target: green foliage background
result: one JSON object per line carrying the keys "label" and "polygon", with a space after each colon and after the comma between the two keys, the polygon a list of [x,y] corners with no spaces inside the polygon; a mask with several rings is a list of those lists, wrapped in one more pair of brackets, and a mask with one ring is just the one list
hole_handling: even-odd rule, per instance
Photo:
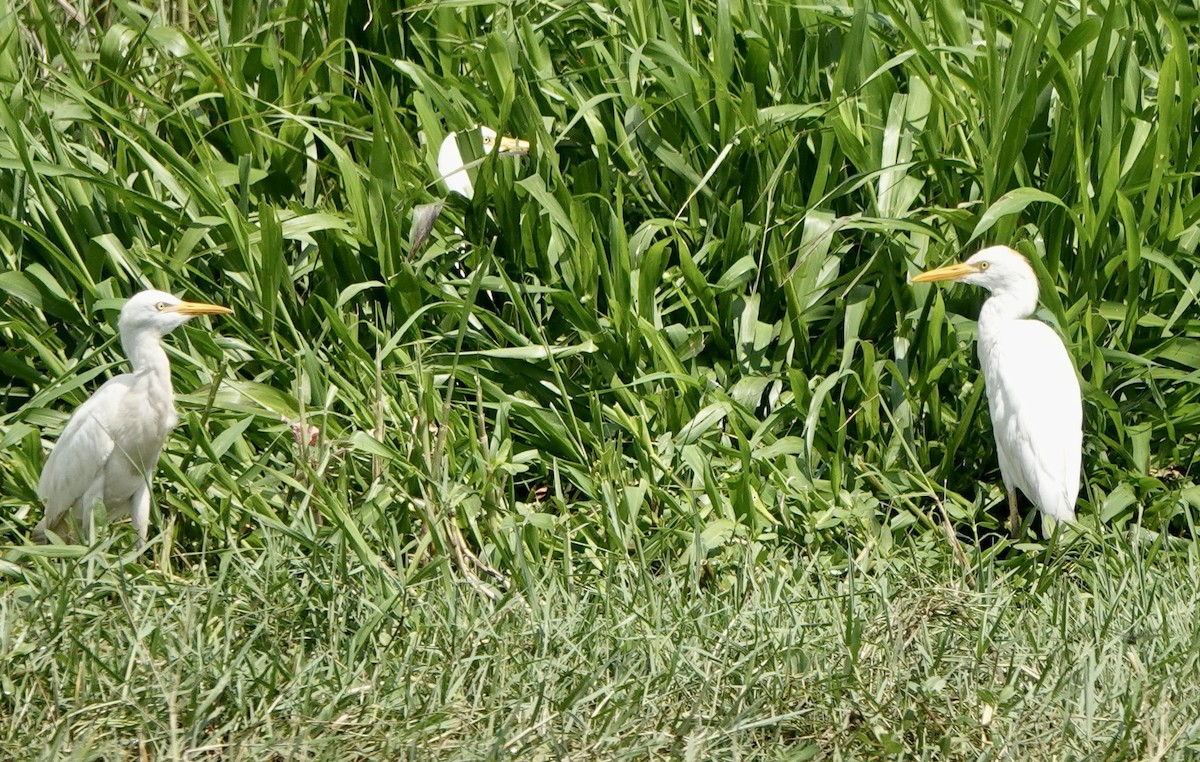
{"label": "green foliage background", "polygon": [[[17,547],[41,514],[35,487],[46,449],[73,407],[122,362],[113,327],[121,299],[146,286],[232,306],[235,316],[191,324],[168,339],[182,420],[158,470],[155,560],[135,560],[120,534],[97,550],[12,550],[0,569],[13,583],[1,601],[0,656],[16,660],[9,741],[53,721],[55,751],[137,737],[160,755],[180,754],[213,738],[336,758],[345,701],[386,714],[435,705],[472,728],[388,728],[378,753],[468,752],[475,733],[508,751],[555,757],[639,749],[645,754],[892,753],[953,737],[947,756],[1016,741],[932,729],[927,688],[978,724],[985,705],[1025,733],[1040,723],[1004,711],[1038,693],[996,693],[983,662],[953,697],[927,686],[888,699],[857,663],[863,618],[893,610],[897,578],[952,586],[982,622],[1011,604],[1039,622],[1072,619],[1068,589],[1124,588],[1147,575],[1140,537],[1168,556],[1177,613],[1194,607],[1192,529],[1200,494],[1193,485],[1198,430],[1200,178],[1197,14],[1158,1],[810,5],[786,2],[443,3],[321,2],[135,5],[0,2],[0,536]],[[387,651],[392,642],[438,641],[493,604],[508,612],[492,634],[500,685],[544,681],[512,666],[531,616],[581,642],[619,626],[609,607],[625,599],[646,627],[730,656],[660,595],[715,605],[733,632],[742,612],[720,608],[729,594],[757,608],[741,664],[814,675],[846,669],[885,720],[829,720],[857,698],[785,679],[746,708],[749,727],[696,740],[686,728],[643,737],[645,716],[609,715],[594,737],[519,712],[490,724],[452,688],[397,706],[312,677],[296,706],[322,726],[247,724],[255,700],[239,688],[246,663],[228,617],[220,645],[154,640],[51,602],[117,596],[130,620],[188,610],[169,633],[209,632],[225,607],[270,610],[301,633],[315,608],[346,624],[296,650],[296,665]],[[906,276],[995,242],[1029,255],[1042,282],[1042,316],[1061,331],[1081,372],[1087,407],[1081,522],[1100,538],[1077,558],[1005,541],[999,476],[971,340],[979,293],[907,285]],[[45,631],[85,643],[94,631],[159,656],[158,685],[196,679],[184,723],[166,729],[136,718],[68,721],[45,692],[54,668],[99,694],[123,670],[33,646]],[[444,196],[435,161],[442,136],[476,123],[531,140],[531,156],[478,162],[475,200],[450,199],[428,242],[413,245],[413,211]],[[1139,723],[1071,736],[1080,753],[1149,754],[1154,742]],[[667,670],[651,647],[654,680],[614,703],[669,705],[696,685]],[[799,631],[820,621],[841,646],[783,670]],[[226,673],[190,669],[187,654],[224,649]],[[862,605],[841,583],[863,572],[884,588]],[[449,609],[420,626],[401,611],[426,597]],[[780,631],[763,612],[817,600]],[[313,446],[293,442],[293,420],[321,427]],[[196,602],[193,583],[226,591],[221,605]],[[292,574],[317,588],[273,593]],[[581,686],[554,700],[567,707],[591,694]],[[619,685],[618,665],[595,684]]]}

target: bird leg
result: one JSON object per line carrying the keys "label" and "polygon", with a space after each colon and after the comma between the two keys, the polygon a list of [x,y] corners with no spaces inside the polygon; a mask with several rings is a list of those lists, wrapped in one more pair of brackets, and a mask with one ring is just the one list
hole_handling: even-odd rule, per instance
{"label": "bird leg", "polygon": [[[108,521],[107,507],[103,499],[103,484],[98,478],[92,485],[89,492],[85,494],[79,516],[79,536],[84,544],[89,544],[95,539],[97,524]],[[98,508],[102,518],[98,520],[96,516]]]}
{"label": "bird leg", "polygon": [[132,498],[131,503],[131,520],[138,537],[138,549],[144,548],[147,542],[148,529],[150,510],[150,491],[149,484],[150,474],[146,474],[146,482],[142,484]]}
{"label": "bird leg", "polygon": [[1009,509],[1009,521],[1011,533],[1015,539],[1020,539],[1022,535],[1022,524],[1018,509],[1016,489],[1012,488],[1007,490]]}
{"label": "bird leg", "polygon": [[46,533],[50,530],[46,517],[45,516],[35,527],[32,534],[32,538],[35,543],[42,544],[47,544],[49,539]]}

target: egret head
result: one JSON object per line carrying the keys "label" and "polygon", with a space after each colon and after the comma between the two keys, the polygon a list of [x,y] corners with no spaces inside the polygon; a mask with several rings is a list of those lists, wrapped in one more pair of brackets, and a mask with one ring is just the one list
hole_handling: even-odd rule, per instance
{"label": "egret head", "polygon": [[1036,276],[1027,259],[1016,251],[1004,246],[994,246],[979,251],[963,262],[926,271],[911,278],[912,282],[958,281],[982,287],[994,293],[1016,288],[1028,289],[1031,283],[1036,293],[1037,283]]}
{"label": "egret head", "polygon": [[473,184],[467,173],[460,140],[466,140],[473,132],[479,135],[484,154],[496,152],[500,155],[526,155],[529,151],[529,144],[525,140],[499,135],[486,125],[448,134],[440,146],[438,157],[438,169],[449,190],[469,198],[473,197]]}
{"label": "egret head", "polygon": [[479,126],[479,130],[485,154],[496,150],[500,155],[526,155],[529,151],[529,143],[522,139],[498,135],[495,131],[485,126]]}
{"label": "egret head", "polygon": [[1023,317],[1031,314],[1036,310],[1039,292],[1037,278],[1027,259],[1016,251],[1004,246],[993,246],[980,251],[963,262],[923,272],[911,278],[911,282],[959,281],[985,288],[993,295],[984,306],[990,305],[993,313],[1014,317]]}
{"label": "egret head", "polygon": [[183,301],[168,293],[155,290],[145,290],[130,298],[121,309],[118,324],[123,343],[128,342],[128,337],[145,334],[160,338],[174,330],[195,316],[202,315],[229,314],[233,311],[226,307],[218,305]]}

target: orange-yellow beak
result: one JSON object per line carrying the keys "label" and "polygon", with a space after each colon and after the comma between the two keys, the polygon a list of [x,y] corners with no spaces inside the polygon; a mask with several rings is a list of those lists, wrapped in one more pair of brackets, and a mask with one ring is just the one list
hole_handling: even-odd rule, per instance
{"label": "orange-yellow beak", "polygon": [[980,272],[978,268],[973,265],[964,262],[950,265],[926,271],[912,277],[910,282],[917,283],[960,280],[970,275]]}
{"label": "orange-yellow beak", "polygon": [[528,154],[530,147],[528,141],[517,138],[505,136],[501,136],[498,139],[497,151],[503,155],[524,155]]}
{"label": "orange-yellow beak", "polygon": [[163,311],[169,311],[189,316],[230,314],[234,311],[227,307],[219,305],[204,303],[184,301],[176,305],[169,306]]}

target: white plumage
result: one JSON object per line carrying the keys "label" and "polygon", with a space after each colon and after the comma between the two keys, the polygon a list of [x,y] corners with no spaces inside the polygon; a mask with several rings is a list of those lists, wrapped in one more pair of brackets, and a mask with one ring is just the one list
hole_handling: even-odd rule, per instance
{"label": "white plumage", "polygon": [[1028,317],[1036,311],[1038,296],[1037,278],[1025,257],[1005,246],[985,248],[962,263],[925,272],[913,277],[913,282],[956,280],[983,287],[991,292],[980,313],[977,332],[978,354],[985,382],[1000,467],[1008,498],[1014,534],[1020,529],[1015,490],[1019,490],[1045,514],[1059,520],[1074,520],[1080,481],[1082,438],[1082,397],[1074,368],[1063,342],[1047,324]]}
{"label": "white plumage", "polygon": [[473,131],[479,133],[484,155],[496,150],[502,155],[523,155],[529,152],[529,144],[523,140],[499,135],[493,130],[485,126],[448,134],[439,147],[438,162],[438,169],[450,192],[459,194],[469,199],[473,197],[473,184],[469,175],[460,150],[459,139],[465,139]]}
{"label": "white plumage", "polygon": [[36,540],[44,541],[47,529],[65,535],[67,518],[73,516],[86,530],[97,502],[104,504],[110,522],[129,515],[141,542],[146,542],[150,507],[150,481],[164,441],[176,423],[169,362],[159,340],[196,315],[231,313],[228,308],[210,304],[185,302],[165,292],[150,290],[135,295],[124,304],[118,322],[122,344],[134,370],[108,380],[73,414],[43,468],[37,491],[46,506],[46,515],[33,531]]}

